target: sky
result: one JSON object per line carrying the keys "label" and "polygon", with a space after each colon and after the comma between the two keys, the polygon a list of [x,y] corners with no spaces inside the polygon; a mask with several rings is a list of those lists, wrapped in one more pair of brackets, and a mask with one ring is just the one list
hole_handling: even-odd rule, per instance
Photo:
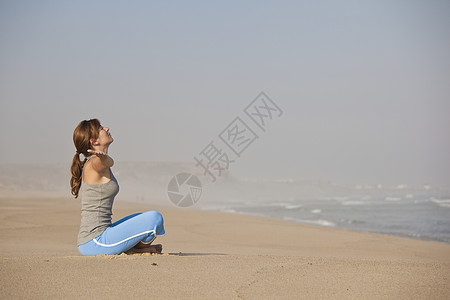
{"label": "sky", "polygon": [[[0,6],[0,164],[17,163],[70,163],[75,152],[72,139],[73,130],[82,119],[99,118],[104,126],[108,126],[115,140],[108,153],[117,161],[176,161],[191,162],[213,140],[235,160],[229,171],[238,177],[316,179],[348,184],[396,184],[450,186],[450,1],[390,1],[32,1],[1,1]],[[234,157],[217,136],[238,116],[245,118],[244,109],[262,90],[284,113],[267,124],[267,130],[257,132],[259,137],[238,157]]]}

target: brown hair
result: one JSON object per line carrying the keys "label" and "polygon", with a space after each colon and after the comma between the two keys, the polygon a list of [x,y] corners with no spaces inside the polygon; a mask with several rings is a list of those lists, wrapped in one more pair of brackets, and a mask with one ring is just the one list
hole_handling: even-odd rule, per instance
{"label": "brown hair", "polygon": [[[76,199],[78,196],[79,190],[81,186],[82,174],[82,169],[84,165],[87,160],[87,157],[91,155],[87,150],[92,149],[91,146],[90,140],[98,138],[101,125],[99,119],[92,119],[88,120],[81,121],[75,129],[73,135],[73,141],[76,148],[76,153],[73,158],[72,164],[70,169],[72,177],[70,178],[71,193]],[[85,159],[81,162],[79,155],[81,154],[85,155]]]}

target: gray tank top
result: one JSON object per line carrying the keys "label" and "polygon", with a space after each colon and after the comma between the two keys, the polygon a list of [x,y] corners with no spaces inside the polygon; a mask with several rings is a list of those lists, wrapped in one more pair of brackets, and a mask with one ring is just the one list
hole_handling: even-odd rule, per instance
{"label": "gray tank top", "polygon": [[81,220],[77,243],[80,246],[101,235],[111,224],[112,209],[114,198],[119,193],[119,185],[111,170],[110,169],[111,176],[111,180],[103,184],[87,184],[82,181],[80,189],[81,203]]}

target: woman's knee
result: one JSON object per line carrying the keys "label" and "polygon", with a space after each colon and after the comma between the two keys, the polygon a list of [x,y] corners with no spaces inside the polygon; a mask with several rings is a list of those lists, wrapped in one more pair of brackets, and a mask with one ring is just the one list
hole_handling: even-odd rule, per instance
{"label": "woman's knee", "polygon": [[157,211],[148,211],[144,213],[148,219],[154,221],[159,222],[163,222],[163,218],[161,214]]}
{"label": "woman's knee", "polygon": [[164,234],[164,229],[163,224],[164,222],[162,214],[157,211],[148,211],[144,213],[146,216],[149,223],[156,229],[156,233],[160,235],[160,234]]}

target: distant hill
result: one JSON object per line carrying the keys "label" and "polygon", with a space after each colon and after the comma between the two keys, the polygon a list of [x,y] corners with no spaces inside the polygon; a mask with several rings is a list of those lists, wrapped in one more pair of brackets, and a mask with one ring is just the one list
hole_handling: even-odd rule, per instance
{"label": "distant hill", "polygon": [[[402,196],[409,193],[420,194],[432,193],[437,196],[440,192],[448,194],[448,189],[434,189],[430,187],[416,187],[412,188],[405,185],[400,185],[392,187],[372,185],[357,185],[347,186],[334,184],[328,181],[316,180],[301,180],[292,178],[273,180],[241,179],[234,176],[228,172],[224,172],[213,184],[210,177],[203,174],[203,170],[194,163],[174,162],[116,162],[113,171],[120,184],[120,190],[117,200],[121,201],[142,202],[163,205],[173,205],[168,198],[167,191],[169,181],[177,174],[183,172],[192,173],[200,179],[203,188],[200,200],[195,206],[201,207],[206,204],[254,201],[266,202],[281,201],[291,198],[312,197],[316,198],[333,196],[334,197],[377,195]],[[0,197],[71,197],[69,183],[70,177],[69,164],[40,164],[33,165],[5,164],[0,166]]]}

